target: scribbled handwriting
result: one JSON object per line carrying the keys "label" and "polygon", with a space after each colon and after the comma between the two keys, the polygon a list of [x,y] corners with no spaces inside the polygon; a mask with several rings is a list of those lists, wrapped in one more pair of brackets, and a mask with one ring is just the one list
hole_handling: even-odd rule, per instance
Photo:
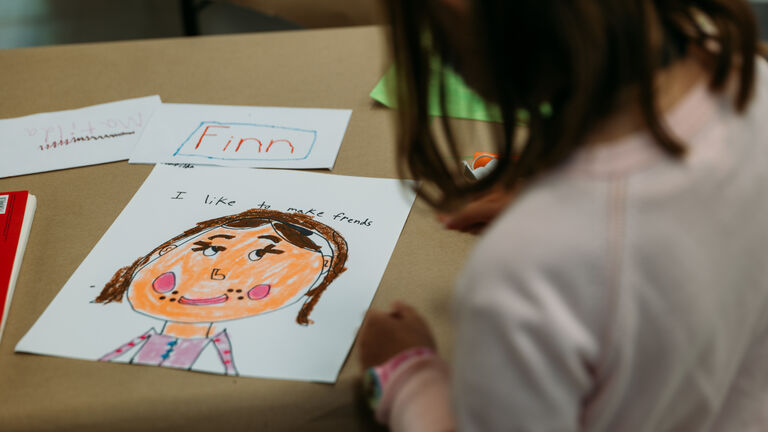
{"label": "scribbled handwriting", "polygon": [[127,134],[132,134],[144,126],[145,120],[140,112],[125,116],[105,118],[95,118],[87,120],[38,125],[24,128],[26,135],[35,139],[40,139],[44,150],[46,144],[50,148],[54,148],[74,142],[87,140],[87,137],[116,137],[118,131]]}
{"label": "scribbled handwriting", "polygon": [[126,131],[112,134],[94,135],[90,135],[63,139],[49,143],[39,145],[39,149],[42,151],[63,147],[75,143],[83,141],[89,141],[102,140],[120,137],[122,136],[135,134],[135,131]]}

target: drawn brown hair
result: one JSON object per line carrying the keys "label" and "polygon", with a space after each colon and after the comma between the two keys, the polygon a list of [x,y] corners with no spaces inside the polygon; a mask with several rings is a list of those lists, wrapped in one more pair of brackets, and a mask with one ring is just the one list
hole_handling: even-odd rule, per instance
{"label": "drawn brown hair", "polygon": [[210,228],[222,226],[241,229],[254,228],[271,223],[277,232],[287,241],[295,246],[316,251],[320,251],[320,247],[308,237],[312,231],[318,233],[330,244],[333,254],[328,271],[320,283],[305,294],[306,298],[296,319],[297,323],[304,325],[312,323],[309,316],[324,291],[333,280],[346,270],[345,265],[347,258],[347,244],[342,235],[335,230],[307,215],[264,209],[251,209],[241,213],[200,222],[194,227],[159,245],[148,254],[139,258],[129,266],[119,269],[105,286],[94,302],[100,303],[121,302],[137,271],[149,262],[151,258],[167,247],[183,239],[193,236]]}
{"label": "drawn brown hair", "polygon": [[[713,91],[724,91],[732,76],[738,77],[734,101],[737,111],[746,109],[754,87],[757,28],[750,4],[743,0],[584,0],[562,1],[532,0],[468,0],[468,28],[444,28],[448,0],[383,0],[392,26],[391,43],[395,60],[399,125],[398,156],[402,173],[424,182],[419,192],[433,207],[449,208],[501,184],[511,188],[521,179],[529,179],[558,165],[584,145],[589,132],[612,113],[628,90],[639,108],[644,122],[657,144],[672,157],[683,157],[686,147],[664,126],[654,89],[657,72],[689,54],[699,57],[710,74],[710,86]],[[469,182],[460,174],[460,153],[445,116],[440,127],[446,140],[438,140],[428,118],[429,90],[435,56],[458,72],[482,95],[499,106],[504,135],[491,151],[501,154],[498,165],[480,182]],[[521,112],[527,113],[527,137],[522,153],[512,157]],[[443,113],[448,95],[444,87],[444,67],[439,75]]]}

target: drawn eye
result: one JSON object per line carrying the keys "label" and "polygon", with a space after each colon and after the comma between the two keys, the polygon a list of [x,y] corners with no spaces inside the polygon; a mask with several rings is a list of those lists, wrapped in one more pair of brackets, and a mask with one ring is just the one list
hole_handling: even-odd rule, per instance
{"label": "drawn eye", "polygon": [[274,244],[269,244],[263,248],[254,250],[249,253],[248,258],[252,261],[257,261],[264,257],[267,254],[274,254],[278,255],[284,253],[284,250],[276,249]]}
{"label": "drawn eye", "polygon": [[219,248],[215,246],[210,246],[212,247],[207,248],[202,251],[203,255],[208,256],[214,256],[218,253],[220,249]]}

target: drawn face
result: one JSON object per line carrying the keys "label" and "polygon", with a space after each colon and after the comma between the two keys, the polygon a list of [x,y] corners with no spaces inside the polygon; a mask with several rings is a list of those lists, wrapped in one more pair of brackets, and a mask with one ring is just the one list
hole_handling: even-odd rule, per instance
{"label": "drawn face", "polygon": [[162,250],[146,265],[136,272],[128,292],[128,298],[134,309],[157,318],[177,322],[213,322],[241,318],[275,310],[298,300],[323,274],[330,260],[318,252],[294,246],[278,234],[269,223],[256,228],[242,229],[218,227],[183,240]]}

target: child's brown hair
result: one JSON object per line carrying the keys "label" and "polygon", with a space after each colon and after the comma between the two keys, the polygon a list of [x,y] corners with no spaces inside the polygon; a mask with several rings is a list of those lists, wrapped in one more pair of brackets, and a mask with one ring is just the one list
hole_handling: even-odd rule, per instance
{"label": "child's brown hair", "polygon": [[[519,179],[531,178],[557,165],[576,151],[596,125],[615,110],[620,92],[633,89],[644,123],[660,147],[669,155],[679,157],[685,154],[685,146],[664,127],[654,90],[655,73],[686,55],[690,46],[703,57],[713,91],[722,91],[735,71],[738,78],[734,103],[739,112],[747,107],[754,85],[757,27],[750,4],[743,0],[467,0],[469,19],[468,27],[445,29],[438,15],[445,12],[448,0],[384,0],[392,27],[392,45],[397,73],[400,132],[398,150],[402,172],[427,183],[419,192],[431,204],[443,210],[501,184],[511,188]],[[500,107],[505,138],[491,150],[501,155],[499,162],[486,178],[474,183],[463,179],[457,163],[461,155],[444,117],[441,123],[447,142],[438,144],[428,120],[430,65],[435,56],[461,73],[471,67],[483,80],[479,91]],[[520,110],[526,110],[528,138],[518,157],[512,157]],[[461,58],[454,46],[476,53],[473,59]],[[441,90],[441,100],[445,111],[446,91]]]}

